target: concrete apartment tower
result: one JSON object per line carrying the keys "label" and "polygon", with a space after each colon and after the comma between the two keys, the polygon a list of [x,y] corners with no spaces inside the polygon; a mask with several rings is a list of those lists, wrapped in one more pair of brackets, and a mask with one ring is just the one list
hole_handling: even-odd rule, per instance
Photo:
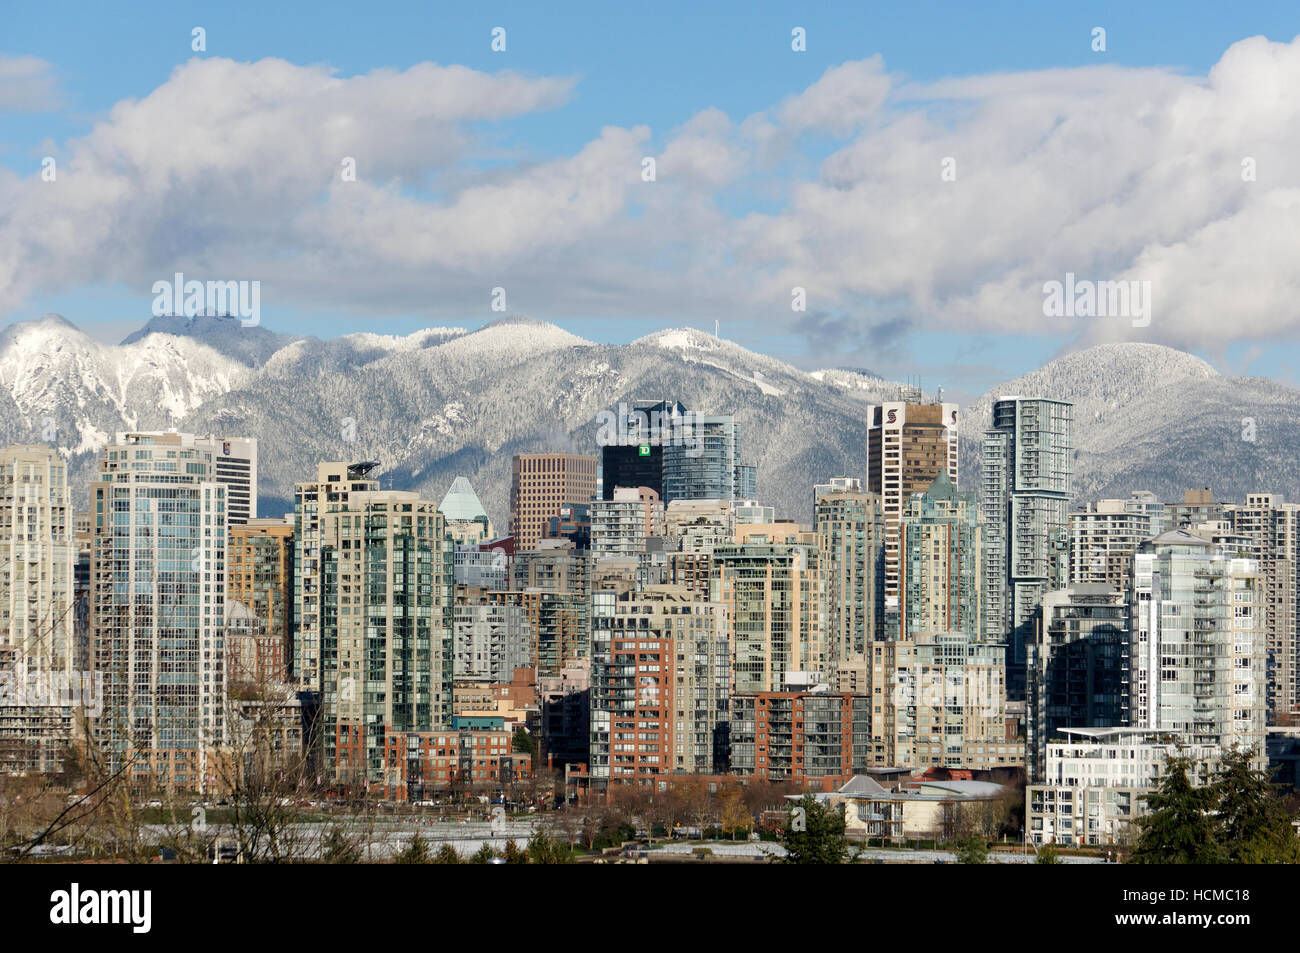
{"label": "concrete apartment tower", "polygon": [[866,686],[870,643],[879,637],[879,625],[882,617],[878,610],[883,580],[883,520],[877,495],[858,491],[848,483],[838,486],[833,482],[815,491],[814,524],[825,585],[826,614],[823,630],[827,668],[834,671],[833,688],[838,692],[864,692]]}
{"label": "concrete apartment tower", "polygon": [[319,691],[321,686],[320,664],[322,567],[320,556],[322,518],[327,514],[346,507],[353,494],[379,490],[379,483],[370,476],[378,466],[377,461],[359,462],[326,462],[318,464],[315,480],[295,484],[293,573],[294,577],[293,636],[291,676],[304,690]]}
{"label": "concrete apartment tower", "polygon": [[171,434],[180,437],[183,445],[202,448],[212,453],[217,481],[227,485],[227,521],[229,525],[239,525],[257,517],[258,473],[258,442],[256,438],[189,434],[176,431],[149,431],[135,434],[117,433],[117,441],[120,445],[130,437],[150,436],[155,437]]}
{"label": "concrete apartment tower", "polygon": [[1239,557],[1201,537],[1182,530],[1170,530],[1142,544],[1134,558],[1131,613],[1131,727],[1167,732],[1190,744],[1258,746],[1261,759],[1267,706],[1265,661],[1267,653],[1263,599],[1264,587],[1257,560]]}
{"label": "concrete apartment tower", "polygon": [[0,773],[57,772],[62,749],[76,731],[77,703],[84,689],[94,689],[76,665],[75,573],[77,553],[65,462],[53,447],[15,446],[0,449],[0,675],[9,677],[9,704],[0,707],[0,735],[7,743],[0,747]]}
{"label": "concrete apartment tower", "polygon": [[437,503],[410,491],[359,491],[319,517],[321,673],[321,731],[326,769],[338,784],[391,783],[383,775],[385,746],[388,735],[445,730],[451,728],[453,665],[453,547]]}
{"label": "concrete apartment tower", "polygon": [[1069,542],[1069,502],[1072,495],[1073,449],[1073,405],[1064,401],[1007,396],[993,403],[992,427],[985,433],[982,446],[980,499],[984,526],[983,587],[984,639],[1007,645],[1007,677],[1012,699],[1024,699],[1026,671],[1026,647],[1032,639],[1034,618],[1046,591],[1066,585],[1068,577]]}

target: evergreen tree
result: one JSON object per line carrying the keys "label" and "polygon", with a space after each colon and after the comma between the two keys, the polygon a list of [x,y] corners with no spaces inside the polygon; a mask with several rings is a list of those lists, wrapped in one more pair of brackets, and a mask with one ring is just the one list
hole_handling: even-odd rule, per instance
{"label": "evergreen tree", "polygon": [[529,862],[536,864],[559,864],[572,862],[572,852],[570,846],[557,840],[543,829],[539,829],[532,835],[527,850]]}
{"label": "evergreen tree", "polygon": [[537,756],[537,745],[535,740],[529,731],[521,725],[516,727],[512,737],[512,751],[527,753],[535,759]]}
{"label": "evergreen tree", "polygon": [[1127,862],[1138,864],[1199,864],[1223,862],[1226,858],[1218,838],[1218,824],[1214,815],[1217,804],[1216,792],[1210,787],[1195,787],[1188,776],[1196,765],[1191,759],[1181,755],[1172,755],[1167,758],[1165,772],[1156,791],[1145,796],[1149,814],[1137,820],[1140,833],[1135,847]]}
{"label": "evergreen tree", "polygon": [[361,862],[363,854],[363,849],[357,838],[344,834],[338,826],[332,826],[326,836],[322,845],[321,862],[329,864],[356,864]]}
{"label": "evergreen tree", "polygon": [[433,862],[433,856],[427,844],[417,832],[409,844],[394,857],[394,862],[400,864],[428,864]]}
{"label": "evergreen tree", "polygon": [[780,835],[786,854],[784,862],[802,864],[839,864],[844,862],[849,849],[845,834],[846,824],[842,811],[828,808],[810,794],[806,794],[792,811],[785,827]]}
{"label": "evergreen tree", "polygon": [[956,854],[959,863],[966,864],[986,864],[989,852],[987,844],[982,836],[973,834],[958,842]]}
{"label": "evergreen tree", "polygon": [[1239,748],[1223,754],[1213,787],[1218,807],[1219,838],[1227,853],[1227,861],[1238,863],[1300,863],[1300,840],[1297,836],[1287,807],[1267,772],[1254,768],[1252,762],[1256,750]]}

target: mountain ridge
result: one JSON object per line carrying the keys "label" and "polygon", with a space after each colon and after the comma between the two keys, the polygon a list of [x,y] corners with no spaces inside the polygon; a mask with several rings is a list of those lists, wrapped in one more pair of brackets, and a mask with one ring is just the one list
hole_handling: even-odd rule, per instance
{"label": "mountain ridge", "polygon": [[[596,415],[622,401],[673,396],[694,410],[737,414],[744,462],[759,466],[759,495],[783,516],[810,519],[812,484],[833,476],[864,475],[866,404],[898,397],[899,383],[849,369],[802,370],[695,328],[666,328],[622,345],[595,344],[548,322],[513,315],[476,329],[426,328],[407,335],[354,334],[325,340],[239,325],[238,319],[154,319],[117,345],[97,343],[60,315],[48,315],[0,331],[0,440],[32,443],[51,430],[69,465],[80,506],[98,453],[116,430],[168,428],[259,437],[263,510],[273,515],[291,506],[293,481],[304,479],[320,459],[379,459],[388,486],[415,489],[439,500],[457,475],[467,477],[495,523],[504,530],[511,454],[544,448],[596,452]],[[1200,358],[1159,344],[1105,344],[1066,355],[993,389],[962,408],[960,485],[978,487],[978,448],[994,398],[1013,393],[1069,399],[1076,404],[1076,503],[1145,488],[1174,499],[1188,486],[1210,486],[1227,499],[1264,488],[1297,499],[1300,483],[1291,462],[1300,450],[1300,392],[1267,379],[1224,376]]]}

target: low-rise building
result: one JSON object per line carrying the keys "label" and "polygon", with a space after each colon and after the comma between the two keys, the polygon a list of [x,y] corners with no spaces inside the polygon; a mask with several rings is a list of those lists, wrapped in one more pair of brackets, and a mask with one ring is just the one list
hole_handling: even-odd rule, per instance
{"label": "low-rise building", "polygon": [[1135,728],[1109,727],[1105,728],[1065,728],[1066,742],[1047,745],[1046,770],[1042,783],[1032,784],[1026,788],[1026,824],[1028,840],[1036,846],[1049,843],[1085,846],[1112,846],[1129,844],[1136,836],[1134,822],[1146,812],[1143,797],[1158,787],[1170,755],[1190,757],[1197,766],[1190,779],[1194,785],[1209,783],[1222,752],[1217,745],[1191,744],[1181,746],[1170,732]]}
{"label": "low-rise building", "polygon": [[435,792],[453,789],[490,791],[501,789],[532,776],[531,756],[524,752],[512,751],[512,732],[500,719],[456,717],[450,730],[433,732],[393,732],[386,736],[384,768],[384,788],[388,799],[418,801]]}

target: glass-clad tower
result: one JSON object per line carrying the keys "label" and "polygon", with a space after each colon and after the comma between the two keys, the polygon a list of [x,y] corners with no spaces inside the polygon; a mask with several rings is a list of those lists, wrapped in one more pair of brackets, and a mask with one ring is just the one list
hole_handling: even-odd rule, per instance
{"label": "glass-clad tower", "polygon": [[218,480],[212,449],[185,444],[180,434],[122,434],[103,452],[98,479],[91,486],[92,528],[92,630],[96,669],[103,677],[103,702],[96,733],[111,770],[128,766],[133,781],[144,786],[196,791],[210,790],[218,779],[214,754],[227,738],[224,627],[227,532],[226,485]]}
{"label": "glass-clad tower", "polygon": [[1024,698],[1026,647],[1032,638],[1035,614],[1046,591],[1065,585],[1068,575],[1069,503],[1073,490],[1073,405],[1064,401],[1010,396],[994,402],[992,428],[984,436],[981,458],[981,506],[984,524],[983,607],[985,640],[1006,643],[1008,656],[1008,684],[1014,698]]}

